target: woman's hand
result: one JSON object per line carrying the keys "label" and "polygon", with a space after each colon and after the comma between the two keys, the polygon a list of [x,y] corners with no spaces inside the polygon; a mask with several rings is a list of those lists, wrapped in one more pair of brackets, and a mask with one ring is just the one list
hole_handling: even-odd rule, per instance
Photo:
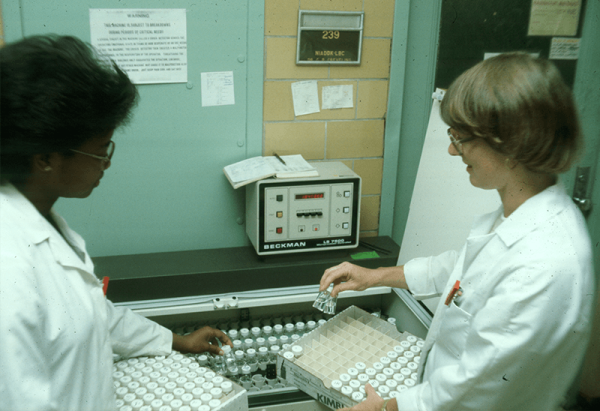
{"label": "woman's hand", "polygon": [[373,270],[357,266],[348,262],[344,262],[336,266],[325,270],[320,283],[320,291],[323,291],[327,289],[331,283],[335,284],[331,293],[332,297],[336,297],[340,292],[348,290],[362,291],[374,285],[377,280],[375,273],[376,270]]}
{"label": "woman's hand", "polygon": [[348,262],[345,262],[325,270],[320,282],[320,291],[326,290],[332,282],[334,285],[331,295],[336,298],[340,292],[348,290],[362,291],[375,286],[384,286],[408,289],[404,274],[404,266],[386,267],[382,267],[375,269],[370,269],[354,265]]}
{"label": "woman's hand", "polygon": [[207,326],[204,327],[184,336],[173,334],[173,349],[183,353],[196,353],[209,352],[216,355],[222,355],[223,353],[218,344],[218,340],[223,344],[229,345],[233,347],[232,343],[228,336],[221,331]]}
{"label": "woman's hand", "polygon": [[[355,406],[351,408],[344,408],[337,411],[380,411],[385,401],[379,396],[375,390],[368,382],[365,386],[365,391],[367,395],[366,400],[361,402]],[[397,410],[395,399],[391,399],[388,403],[386,408],[391,411],[392,410]]]}

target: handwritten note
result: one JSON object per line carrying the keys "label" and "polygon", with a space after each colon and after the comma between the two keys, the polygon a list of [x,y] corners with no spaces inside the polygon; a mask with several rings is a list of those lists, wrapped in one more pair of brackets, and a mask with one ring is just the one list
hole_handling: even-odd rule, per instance
{"label": "handwritten note", "polygon": [[207,72],[201,73],[201,82],[202,104],[203,107],[210,106],[233,105],[235,104],[234,90],[234,80],[232,71],[228,71],[224,72]]}

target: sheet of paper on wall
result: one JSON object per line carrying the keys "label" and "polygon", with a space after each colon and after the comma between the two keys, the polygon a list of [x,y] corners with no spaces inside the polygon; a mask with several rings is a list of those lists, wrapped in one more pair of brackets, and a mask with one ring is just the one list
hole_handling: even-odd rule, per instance
{"label": "sheet of paper on wall", "polygon": [[316,177],[319,175],[318,171],[303,158],[302,155],[286,155],[279,158],[272,156],[268,156],[264,157],[260,156],[251,158],[226,166],[223,170],[225,175],[233,187],[235,189],[256,181],[271,177],[283,178]]}
{"label": "sheet of paper on wall", "polygon": [[202,105],[203,107],[210,106],[235,105],[234,89],[234,79],[232,71],[227,71],[223,72],[207,72],[201,73],[201,83]]}
{"label": "sheet of paper on wall", "polygon": [[91,44],[98,50],[112,59],[124,70],[135,84],[174,83],[187,82],[187,42],[186,9],[89,9]]}
{"label": "sheet of paper on wall", "polygon": [[320,112],[319,105],[317,81],[303,81],[297,82],[291,84],[292,90],[293,100],[295,116],[305,115]]}
{"label": "sheet of paper on wall", "polygon": [[322,88],[322,109],[328,109],[353,108],[353,85],[326,86]]}
{"label": "sheet of paper on wall", "polygon": [[579,55],[580,42],[580,38],[571,38],[555,37],[552,38],[549,56],[549,59],[560,60],[577,60]]}
{"label": "sheet of paper on wall", "polygon": [[581,0],[562,0],[558,1],[538,0],[532,0],[531,6],[530,19],[528,30],[528,36],[575,36],[577,33],[581,4]]}

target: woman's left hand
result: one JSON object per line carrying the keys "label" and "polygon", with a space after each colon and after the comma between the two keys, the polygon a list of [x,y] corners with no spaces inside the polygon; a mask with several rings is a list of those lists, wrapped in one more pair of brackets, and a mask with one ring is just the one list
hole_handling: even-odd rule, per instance
{"label": "woman's left hand", "polygon": [[377,393],[371,385],[367,383],[365,386],[365,391],[367,395],[367,399],[363,401],[351,408],[344,408],[337,411],[381,411],[384,401]]}
{"label": "woman's left hand", "polygon": [[228,336],[221,331],[207,326],[204,327],[184,336],[173,334],[173,349],[183,353],[196,353],[209,352],[218,355],[222,355],[223,353],[217,341],[218,340],[223,344],[234,346]]}

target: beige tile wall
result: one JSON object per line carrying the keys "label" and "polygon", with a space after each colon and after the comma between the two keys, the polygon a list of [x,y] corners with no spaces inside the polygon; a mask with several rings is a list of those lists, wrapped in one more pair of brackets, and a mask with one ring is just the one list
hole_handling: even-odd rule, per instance
{"label": "beige tile wall", "polygon": [[[308,160],[341,161],[360,175],[363,180],[361,204],[361,237],[376,236],[378,231],[383,161],[385,118],[387,110],[390,58],[395,0],[265,0],[265,61],[263,129],[264,133],[263,154],[301,154]],[[364,11],[364,26],[361,65],[357,66],[326,65],[302,66],[295,65],[299,9],[305,10]],[[333,85],[353,85],[354,108],[323,110],[317,113],[295,117],[290,84],[304,80],[317,80],[320,100],[322,87]]]}

